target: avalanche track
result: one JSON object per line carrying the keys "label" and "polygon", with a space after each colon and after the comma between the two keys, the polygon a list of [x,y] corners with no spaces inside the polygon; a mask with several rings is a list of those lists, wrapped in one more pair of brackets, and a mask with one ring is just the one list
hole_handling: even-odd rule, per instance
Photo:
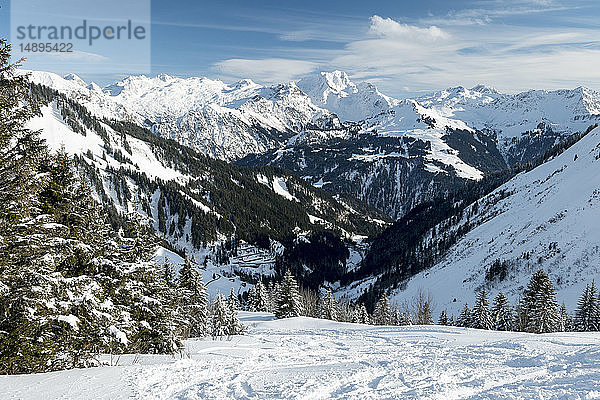
{"label": "avalanche track", "polygon": [[378,327],[301,318],[272,321],[269,314],[242,313],[241,317],[249,327],[249,335],[221,341],[202,340],[186,342],[186,352],[181,356],[123,356],[113,362],[116,366],[33,375],[0,377],[0,399],[118,399],[122,398],[149,399],[404,399],[600,399],[600,333],[566,333],[539,335],[520,333],[483,331],[463,328],[434,326]]}

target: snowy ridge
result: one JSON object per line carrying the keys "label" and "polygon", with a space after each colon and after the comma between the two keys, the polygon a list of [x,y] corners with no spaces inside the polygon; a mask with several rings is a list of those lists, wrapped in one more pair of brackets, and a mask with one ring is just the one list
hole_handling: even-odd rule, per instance
{"label": "snowy ridge", "polygon": [[[526,173],[521,173],[487,196],[470,206],[464,213],[475,227],[454,245],[444,259],[435,266],[418,274],[407,282],[405,290],[395,292],[395,298],[399,301],[409,299],[422,289],[430,291],[434,295],[438,312],[446,308],[456,314],[465,302],[472,304],[477,291],[486,286],[494,297],[498,291],[503,291],[514,305],[533,273],[541,268],[548,272],[557,289],[557,298],[560,303],[564,302],[568,309],[574,309],[578,298],[586,284],[600,278],[600,228],[596,222],[600,219],[600,176],[597,172],[600,167],[600,128],[595,128],[578,142],[557,157]],[[507,278],[503,281],[487,281],[485,277],[487,268],[497,259],[508,263]],[[453,229],[457,229],[468,221],[464,217]]]}
{"label": "snowy ridge", "polygon": [[89,85],[71,73],[64,78],[52,73],[34,71],[30,72],[33,83],[42,84],[69,95],[85,106],[95,115],[102,117],[131,120],[142,126],[146,126],[161,136],[174,139],[212,157],[229,160],[279,147],[290,137],[309,127],[328,129],[342,129],[340,122],[331,112],[316,106],[293,82],[269,87],[261,86],[249,80],[244,80],[228,85],[221,81],[204,78],[190,78],[184,79],[162,74],[152,78],[144,76],[132,76],[110,85],[101,90],[93,83]]}
{"label": "snowy ridge", "polygon": [[523,133],[535,129],[541,121],[551,125],[556,132],[567,132],[572,133],[584,130],[595,121],[600,118],[600,94],[590,89],[581,87],[570,90],[532,90],[516,94],[502,94],[493,89],[480,85],[470,89],[459,87],[449,89],[423,96],[417,99],[420,103],[446,117],[461,120],[473,129],[491,129],[497,132],[502,140],[517,137]]}

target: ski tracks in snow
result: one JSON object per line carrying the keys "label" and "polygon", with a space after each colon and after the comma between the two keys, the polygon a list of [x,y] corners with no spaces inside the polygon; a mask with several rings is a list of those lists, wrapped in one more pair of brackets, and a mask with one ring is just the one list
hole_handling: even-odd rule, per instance
{"label": "ski tracks in snow", "polygon": [[129,378],[138,399],[433,399],[520,399],[527,398],[550,399],[585,399],[600,398],[600,335],[570,334],[536,335],[482,331],[459,328],[427,327],[374,327],[298,318],[254,324],[249,335],[228,341],[189,341],[188,348],[191,358],[170,363],[131,369]]}

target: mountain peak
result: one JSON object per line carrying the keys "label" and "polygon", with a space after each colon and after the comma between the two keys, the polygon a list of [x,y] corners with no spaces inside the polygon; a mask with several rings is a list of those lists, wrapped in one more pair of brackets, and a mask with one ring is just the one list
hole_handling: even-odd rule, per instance
{"label": "mountain peak", "polygon": [[66,80],[71,81],[80,85],[80,86],[87,87],[88,85],[84,80],[77,75],[72,73],[70,73],[64,76],[65,81]]}
{"label": "mountain peak", "polygon": [[327,83],[330,88],[336,91],[342,91],[350,86],[355,86],[350,80],[348,76],[345,72],[338,70],[330,72],[321,72],[321,76],[324,77]]}
{"label": "mountain peak", "polygon": [[473,91],[485,94],[499,94],[499,92],[493,87],[481,84],[479,84],[470,89],[470,91]]}

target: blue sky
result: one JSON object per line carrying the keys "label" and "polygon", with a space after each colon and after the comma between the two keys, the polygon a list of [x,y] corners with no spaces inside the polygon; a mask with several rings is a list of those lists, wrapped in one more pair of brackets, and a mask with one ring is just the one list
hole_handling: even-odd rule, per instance
{"label": "blue sky", "polygon": [[[384,92],[397,97],[457,85],[472,86],[481,83],[497,87],[501,91],[512,92],[532,88],[555,88],[585,86],[600,89],[600,2],[592,0],[557,1],[553,0],[393,1],[210,1],[177,0],[167,2],[152,1],[152,74],[165,73],[180,76],[205,76],[231,81],[247,77],[264,84],[296,79],[316,71],[342,69],[355,81],[367,80],[376,83]],[[87,80],[94,80],[103,85],[120,77],[128,71],[99,75],[78,64],[76,71],[54,71],[60,73],[75,72]],[[8,8],[0,8],[0,36],[9,36]],[[42,65],[25,65],[30,68],[44,69]]]}

